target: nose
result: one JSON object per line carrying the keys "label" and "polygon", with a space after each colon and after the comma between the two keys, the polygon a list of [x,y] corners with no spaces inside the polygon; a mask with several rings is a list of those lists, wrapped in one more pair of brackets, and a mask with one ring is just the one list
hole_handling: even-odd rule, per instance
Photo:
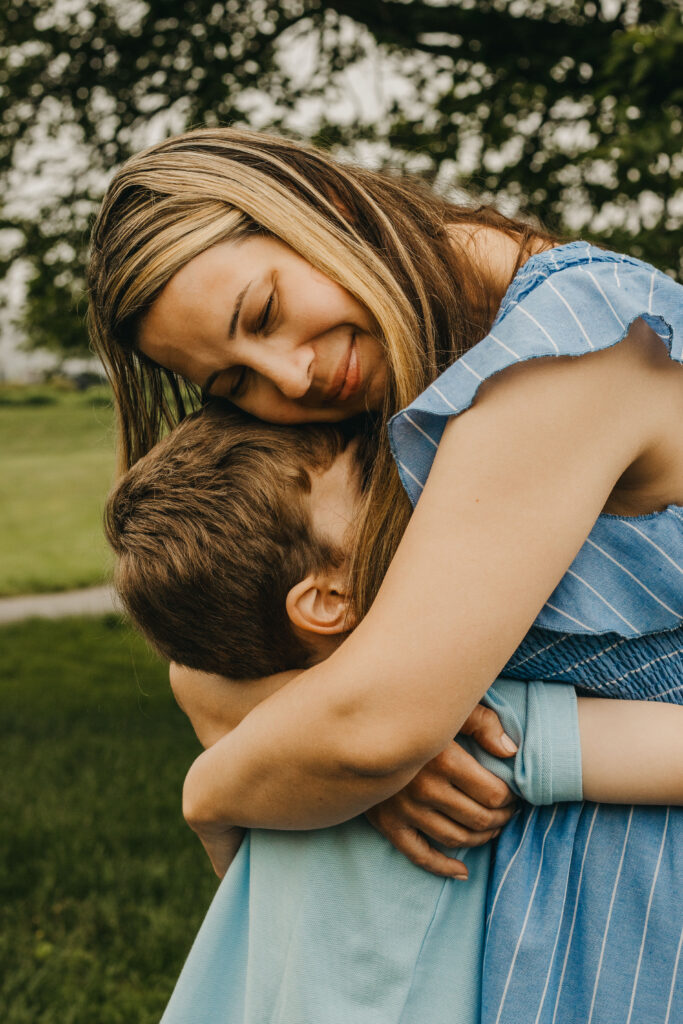
{"label": "nose", "polygon": [[253,355],[253,369],[274,384],[286,398],[294,400],[302,398],[308,390],[312,381],[315,353],[310,346],[290,346],[281,339],[272,339],[273,345],[266,345],[262,342],[259,343],[257,352]]}

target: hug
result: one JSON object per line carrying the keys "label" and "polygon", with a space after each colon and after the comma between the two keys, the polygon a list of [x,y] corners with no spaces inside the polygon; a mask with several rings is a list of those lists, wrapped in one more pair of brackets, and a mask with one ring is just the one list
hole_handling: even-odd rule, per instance
{"label": "hug", "polygon": [[[207,747],[185,779],[184,810],[220,875],[227,872],[167,1010],[167,1021],[297,1021],[672,1022],[683,1016],[681,850],[683,655],[683,290],[646,263],[580,242],[566,242],[487,208],[454,207],[415,182],[336,164],[326,154],[276,137],[209,128],[171,139],[133,158],[115,175],[94,230],[90,274],[90,333],[115,388],[123,477],[108,506],[108,533],[119,556],[118,583],[131,615],[162,653],[175,661],[174,690]],[[489,768],[524,799],[515,813],[499,783],[483,809]],[[482,698],[498,715],[506,736],[481,726]],[[201,394],[215,404],[186,419]],[[482,741],[454,740],[464,727]]]}

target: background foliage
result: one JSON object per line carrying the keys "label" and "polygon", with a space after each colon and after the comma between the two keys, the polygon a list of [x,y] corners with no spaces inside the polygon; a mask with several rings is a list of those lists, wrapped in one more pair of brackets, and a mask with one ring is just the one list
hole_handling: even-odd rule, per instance
{"label": "background foliage", "polygon": [[144,642],[113,616],[101,619],[26,622],[1,627],[3,716],[0,722],[0,815],[12,827],[4,828],[0,857],[0,1019],[7,1024],[157,1024],[187,952],[218,883],[200,845],[181,819],[180,796],[183,777],[199,748],[187,721],[174,703],[168,684],[167,668],[145,648]]}
{"label": "background foliage", "polygon": [[0,436],[2,440],[2,473],[0,477],[0,596],[63,590],[103,583],[110,572],[111,556],[102,531],[102,510],[105,496],[114,478],[115,431],[109,389],[103,385],[83,391],[42,385],[31,387],[0,387]]}
{"label": "background foliage", "polygon": [[24,324],[32,343],[74,352],[84,348],[82,278],[88,224],[111,170],[138,147],[190,125],[235,122],[304,133],[343,154],[424,174],[443,190],[461,186],[486,199],[498,194],[505,208],[536,216],[561,233],[582,233],[645,258],[672,272],[680,272],[683,237],[683,75],[683,0],[334,0],[188,0],[183,5],[166,0],[14,0],[0,8],[0,182],[6,198],[0,221],[6,239],[4,268],[20,257],[31,264]]}

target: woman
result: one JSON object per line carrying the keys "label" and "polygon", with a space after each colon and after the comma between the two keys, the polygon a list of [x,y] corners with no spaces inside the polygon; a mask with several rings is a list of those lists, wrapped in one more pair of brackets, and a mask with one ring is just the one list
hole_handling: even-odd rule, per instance
{"label": "woman", "polygon": [[[680,701],[683,460],[676,438],[683,424],[680,365],[683,334],[679,288],[641,263],[578,244],[553,248],[554,239],[488,212],[456,209],[403,183],[336,166],[321,154],[249,133],[207,130],[167,142],[130,162],[113,183],[94,234],[92,323],[94,343],[109,366],[121,415],[123,460],[133,461],[183,409],[177,374],[273,421],[341,418],[369,409],[382,436],[392,414],[413,403],[392,425],[392,443],[411,498],[420,502],[411,520],[388,452],[378,460],[357,540],[358,612],[367,614],[353,636],[323,665],[304,673],[197,760],[185,783],[187,812],[218,860],[234,826],[314,827],[344,820],[398,791],[444,745],[497,674],[556,678],[616,696]],[[680,811],[569,806],[565,811],[531,812],[506,829],[497,852],[487,951],[497,970],[485,972],[484,1020],[674,1020],[682,999],[678,974],[683,917],[675,876]],[[427,863],[447,873],[435,850]]]}

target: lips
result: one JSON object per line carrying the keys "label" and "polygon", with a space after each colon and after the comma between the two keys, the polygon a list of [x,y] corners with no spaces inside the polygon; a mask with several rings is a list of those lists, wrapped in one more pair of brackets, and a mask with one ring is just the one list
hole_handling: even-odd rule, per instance
{"label": "lips", "polygon": [[355,339],[354,338],[338,367],[333,379],[325,395],[325,402],[344,401],[357,392],[361,383],[361,369]]}
{"label": "lips", "polygon": [[350,397],[358,391],[361,381],[361,371],[355,338],[354,337],[350,350],[345,377],[342,388],[338,396],[338,401],[344,401]]}

